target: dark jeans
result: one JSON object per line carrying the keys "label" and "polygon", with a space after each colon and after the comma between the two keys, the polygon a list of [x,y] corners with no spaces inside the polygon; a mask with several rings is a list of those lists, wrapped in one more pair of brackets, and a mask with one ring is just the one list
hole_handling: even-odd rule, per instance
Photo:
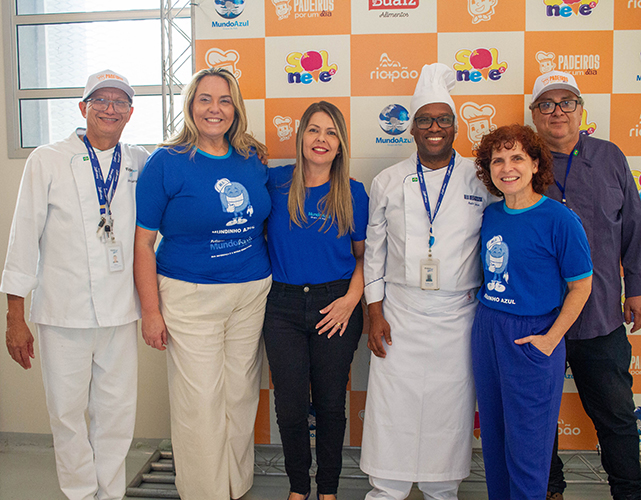
{"label": "dark jeans", "polygon": [[265,344],[274,386],[275,406],[285,459],[285,468],[290,481],[290,491],[305,495],[310,489],[309,470],[312,462],[308,420],[310,404],[310,382],[313,406],[316,412],[316,451],[318,467],[316,477],[318,494],[336,494],[342,463],[342,448],[346,425],[345,409],[346,391],[351,363],[362,332],[363,314],[360,304],[355,307],[343,336],[336,334],[329,338],[326,333],[319,336],[315,326],[324,316],[319,311],[347,292],[350,280],[341,280],[320,285],[296,286],[274,282],[267,300],[264,334]]}
{"label": "dark jeans", "polygon": [[[608,335],[587,340],[566,340],[567,360],[572,372],[584,409],[595,425],[602,453],[601,462],[607,474],[612,496],[616,500],[622,499],[641,500],[641,469],[639,459],[639,440],[636,423],[632,390],[633,379],[629,371],[631,360],[631,347],[626,335],[626,331],[623,325]],[[555,453],[552,460],[549,489],[552,492],[562,492],[565,485],[563,481],[562,462]]]}

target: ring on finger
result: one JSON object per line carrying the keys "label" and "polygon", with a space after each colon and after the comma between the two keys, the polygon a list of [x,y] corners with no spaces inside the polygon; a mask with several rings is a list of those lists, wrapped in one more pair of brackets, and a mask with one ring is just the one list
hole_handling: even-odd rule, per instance
{"label": "ring on finger", "polygon": [[342,325],[342,323],[340,322],[338,322],[334,325],[337,326],[340,328]]}

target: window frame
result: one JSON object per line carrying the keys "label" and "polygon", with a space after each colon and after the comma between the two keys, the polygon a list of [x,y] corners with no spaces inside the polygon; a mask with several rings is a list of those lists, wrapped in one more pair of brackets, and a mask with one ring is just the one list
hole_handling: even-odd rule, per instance
{"label": "window frame", "polygon": [[[2,23],[4,50],[5,70],[6,127],[7,131],[7,151],[9,159],[19,159],[26,158],[36,148],[27,148],[21,147],[21,132],[20,101],[26,99],[76,98],[81,99],[84,89],[71,87],[63,88],[33,89],[19,89],[18,54],[18,27],[25,25],[42,25],[80,23],[99,21],[158,20],[162,23],[160,5],[158,9],[102,12],[85,12],[17,15],[17,0],[2,0]],[[137,96],[158,96],[162,98],[162,75],[158,77],[159,85],[139,86],[132,86],[135,90]],[[186,15],[180,17],[188,18],[190,11],[186,8]],[[158,43],[162,43],[159,26]],[[157,118],[162,119],[162,115]],[[146,146],[155,146],[151,144]]]}

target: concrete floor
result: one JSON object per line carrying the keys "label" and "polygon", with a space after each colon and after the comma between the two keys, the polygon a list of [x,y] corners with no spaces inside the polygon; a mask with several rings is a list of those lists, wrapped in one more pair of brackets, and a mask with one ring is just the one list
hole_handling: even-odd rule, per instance
{"label": "concrete floor", "polygon": [[[5,433],[0,435],[0,500],[65,500],[57,485],[57,481],[51,436],[47,435],[19,434]],[[256,475],[253,488],[242,500],[285,500],[288,490],[287,477],[267,475]],[[161,440],[145,440],[135,439],[127,459],[127,482],[129,483],[147,461]],[[610,500],[609,489],[607,484],[570,484],[565,493],[565,500]],[[369,485],[366,479],[342,479],[339,494],[340,500],[362,500],[369,489]],[[488,498],[483,481],[464,481],[460,489],[459,500],[484,500]],[[414,487],[409,500],[422,500],[422,494]],[[138,500],[155,500],[150,498]]]}

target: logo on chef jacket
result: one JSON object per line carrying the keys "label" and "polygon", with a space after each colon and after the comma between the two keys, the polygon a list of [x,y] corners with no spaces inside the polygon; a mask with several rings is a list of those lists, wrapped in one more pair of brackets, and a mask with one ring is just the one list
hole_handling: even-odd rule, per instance
{"label": "logo on chef jacket", "polygon": [[211,48],[206,52],[205,57],[206,63],[209,68],[220,68],[225,69],[231,73],[237,79],[241,78],[242,72],[237,66],[240,56],[238,52],[234,50],[230,50],[226,51],[219,48]]}
{"label": "logo on chef jacket", "polygon": [[599,0],[543,0],[547,17],[555,17],[568,18],[574,16],[584,17],[592,14],[594,9],[597,7]]}
{"label": "logo on chef jacket", "polygon": [[291,117],[287,116],[284,117],[279,115],[276,115],[273,120],[273,123],[277,130],[277,134],[280,141],[282,142],[290,139],[294,132],[294,128],[292,127],[293,121]]}
{"label": "logo on chef jacket", "polygon": [[484,80],[494,82],[500,80],[508,67],[508,63],[504,61],[500,61],[499,52],[497,48],[477,48],[473,50],[467,49],[460,49],[455,55],[456,62],[453,65],[456,75],[457,81],[470,82],[479,82]]}
{"label": "logo on chef jacket", "polygon": [[329,83],[338,70],[338,65],[335,63],[330,63],[330,57],[328,51],[324,50],[316,51],[311,50],[304,52],[291,52],[287,55],[286,60],[288,64],[284,69],[287,74],[287,82],[290,84],[302,84],[304,85]]}
{"label": "logo on chef jacket", "polygon": [[494,9],[499,0],[468,0],[468,6],[467,8],[468,12],[472,18],[472,24],[477,24],[483,21],[489,21],[496,11]]}
{"label": "logo on chef jacket", "polygon": [[378,122],[381,129],[388,135],[393,137],[376,137],[376,144],[385,144],[396,145],[409,144],[413,142],[413,138],[404,137],[400,137],[408,128],[410,124],[408,110],[400,104],[389,104],[379,113]]}

